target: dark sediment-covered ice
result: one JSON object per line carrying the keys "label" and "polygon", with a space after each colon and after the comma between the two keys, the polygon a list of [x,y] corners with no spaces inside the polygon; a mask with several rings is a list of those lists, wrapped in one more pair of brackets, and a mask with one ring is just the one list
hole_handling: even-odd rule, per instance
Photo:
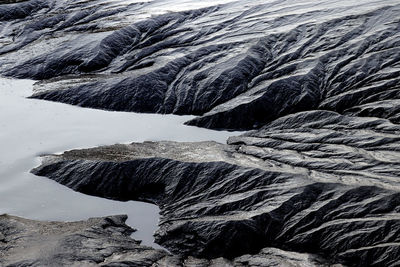
{"label": "dark sediment-covered ice", "polygon": [[[176,255],[165,257],[164,265],[194,264],[273,265],[345,264],[352,266],[396,266],[400,260],[400,186],[400,128],[399,124],[400,98],[400,3],[394,0],[328,1],[240,1],[176,12],[154,12],[169,2],[162,0],[129,4],[113,1],[41,1],[40,6],[32,0],[0,5],[0,74],[40,80],[32,97],[94,108],[124,111],[199,115],[187,124],[218,129],[257,129],[229,139],[226,145],[213,142],[186,143],[170,142],[145,142],[68,151],[61,155],[48,155],[33,173],[50,178],[79,192],[119,200],[140,200],[157,204],[161,210],[161,219],[156,236],[157,242]],[[153,258],[149,263],[160,264],[159,259]]]}
{"label": "dark sediment-covered ice", "polygon": [[310,111],[287,116],[272,122],[261,129],[228,140],[228,146],[213,142],[191,143],[160,142],[137,143],[69,151],[59,156],[48,156],[41,166],[34,170],[35,174],[48,177],[75,190],[85,193],[120,200],[141,200],[156,203],[161,208],[161,219],[156,236],[157,242],[176,254],[206,258],[226,257],[233,258],[247,253],[254,254],[264,248],[273,247],[285,250],[316,254],[336,262],[358,266],[381,265],[388,266],[393,265],[400,259],[399,248],[400,205],[399,180],[400,127],[384,119],[348,117],[329,111]]}
{"label": "dark sediment-covered ice", "polygon": [[[0,6],[6,15],[0,25],[2,29],[0,56],[0,73],[10,76],[45,80],[33,97],[88,107],[125,111],[203,115],[187,123],[210,128],[251,129],[284,115],[304,110],[325,109],[364,116],[379,116],[398,122],[399,98],[400,26],[400,6],[398,1],[342,1],[338,3],[330,1],[240,1],[193,10],[173,12],[147,18],[142,14],[152,14],[155,5],[163,6],[163,0],[129,4],[118,2],[90,1],[42,1],[39,6],[32,1]],[[15,15],[11,24],[7,23],[9,15],[22,11],[25,16]]]}
{"label": "dark sediment-covered ice", "polygon": [[163,250],[159,250],[141,245],[139,241],[134,240],[128,236],[134,230],[125,224],[126,216],[112,216],[100,218],[92,218],[86,221],[70,222],[44,222],[29,220],[18,217],[6,215],[0,215],[0,266],[115,266],[185,266],[189,267],[200,266],[220,267],[225,266],[244,266],[260,264],[295,266],[328,266],[326,261],[314,255],[283,251],[275,248],[265,249],[254,255],[246,255],[230,260],[219,258],[209,260],[189,257],[174,256]]}

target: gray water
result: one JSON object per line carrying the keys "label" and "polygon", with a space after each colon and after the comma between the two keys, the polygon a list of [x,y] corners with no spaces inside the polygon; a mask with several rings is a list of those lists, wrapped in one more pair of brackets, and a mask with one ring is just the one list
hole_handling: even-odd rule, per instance
{"label": "gray water", "polygon": [[119,214],[128,214],[127,224],[139,230],[132,236],[136,239],[143,240],[143,244],[159,247],[154,243],[153,235],[159,219],[159,210],[157,206],[151,204],[133,201],[125,202],[114,201],[86,195],[75,192],[46,178],[35,176],[28,171],[40,164],[39,156],[48,153],[60,153],[66,150],[118,143],[167,140],[172,141],[198,141],[213,140],[224,143],[228,136],[236,134],[231,132],[215,131],[183,125],[184,122],[192,118],[192,116],[184,116],[128,113],[124,112],[113,112],[82,108],[64,104],[24,98],[32,94],[33,80],[15,80],[0,78],[0,214],[5,213],[32,219],[65,221],[84,220],[91,217]]}

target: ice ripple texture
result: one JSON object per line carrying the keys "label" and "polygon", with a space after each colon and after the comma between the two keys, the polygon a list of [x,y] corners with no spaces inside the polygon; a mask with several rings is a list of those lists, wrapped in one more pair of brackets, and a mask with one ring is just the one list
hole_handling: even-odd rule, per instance
{"label": "ice ripple texture", "polygon": [[325,109],[358,116],[377,116],[388,119],[395,123],[399,123],[399,80],[400,4],[396,1],[238,1],[197,9],[162,13],[163,6],[170,4],[170,10],[175,6],[166,0],[135,3],[98,1],[50,1],[36,4],[34,0],[13,5],[3,5],[0,10],[1,27],[0,72],[10,76],[44,80],[33,97],[88,107],[124,111],[201,115],[187,123],[208,128],[239,129],[257,128],[281,116],[300,111],[315,109]]}
{"label": "ice ripple texture", "polygon": [[227,145],[211,142],[189,143],[166,142],[136,143],[70,151],[48,157],[33,173],[45,176],[80,192],[118,200],[140,200],[155,203],[161,208],[161,218],[156,241],[178,255],[210,259],[221,257],[234,259],[245,254],[258,254],[269,248],[319,255],[330,263],[341,263],[353,266],[397,266],[400,259],[400,197],[399,193],[400,161],[399,113],[400,103],[400,5],[398,1],[243,1],[238,1],[174,12],[157,8],[171,2],[162,0],[139,3],[92,1],[48,1],[36,6],[33,1],[0,6],[1,29],[0,72],[8,76],[40,79],[33,97],[93,108],[124,111],[198,115],[187,124],[216,129],[251,130],[243,135],[229,138]]}

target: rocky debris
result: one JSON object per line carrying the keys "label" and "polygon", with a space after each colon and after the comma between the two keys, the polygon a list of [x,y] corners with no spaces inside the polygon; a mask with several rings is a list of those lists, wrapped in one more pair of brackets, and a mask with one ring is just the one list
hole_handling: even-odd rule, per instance
{"label": "rocky debris", "polygon": [[96,0],[85,1],[71,0],[66,1],[52,0],[40,1],[32,0],[24,2],[0,6],[0,72],[8,76],[47,80],[38,85],[34,97],[94,108],[124,111],[203,115],[192,120],[188,124],[211,128],[236,129],[260,128],[265,123],[287,114],[312,109],[326,109],[369,117],[373,109],[375,115],[397,122],[399,106],[399,87],[400,4],[395,0],[381,0],[343,1],[338,5],[326,0],[314,1],[262,1],[246,0],[192,10],[155,15],[155,10],[172,9],[170,1],[160,0],[129,4],[123,2]]}
{"label": "rocky debris", "polygon": [[106,266],[179,266],[197,267],[215,266],[246,266],[250,265],[269,266],[264,264],[275,264],[289,266],[317,266],[325,263],[316,256],[283,251],[273,248],[265,249],[255,255],[246,255],[232,261],[221,258],[211,260],[197,259],[192,257],[186,258],[171,255],[162,250],[157,250],[149,247],[141,246],[139,241],[134,240],[129,236],[134,230],[125,224],[126,216],[112,216],[101,218],[92,218],[86,221],[72,222],[46,222],[30,220],[8,215],[0,215],[0,265],[5,267],[12,266]]}
{"label": "rocky debris", "polygon": [[155,241],[176,254],[201,258],[235,258],[247,253],[254,254],[264,248],[273,247],[296,252],[317,254],[332,261],[355,266],[394,266],[400,259],[399,248],[400,210],[399,173],[400,127],[385,119],[349,117],[328,111],[312,111],[290,115],[272,122],[261,129],[228,139],[228,145],[206,142],[199,143],[149,142],[109,146],[90,149],[68,151],[61,155],[47,156],[40,167],[33,170],[35,174],[48,177],[77,191],[92,195],[121,200],[140,200],[155,203],[161,208],[161,219]]}
{"label": "rocky debris", "polygon": [[[234,262],[234,266],[240,267],[245,266],[269,266],[301,267],[318,266],[327,266],[327,263],[314,255],[291,252],[281,250],[274,248],[265,248],[255,255],[245,255],[235,259]],[[334,267],[341,267],[342,265],[338,264],[334,265],[329,264],[329,266]]]}
{"label": "rocky debris", "polygon": [[13,216],[5,215],[0,215],[0,231],[4,237],[0,241],[0,266],[109,266],[124,265],[124,259],[129,257],[130,262],[130,266],[151,266],[152,263],[168,255],[166,252],[148,247],[141,246],[139,242],[134,240],[129,237],[134,230],[125,224],[126,216],[113,216],[102,218],[93,218],[86,221],[72,222],[45,222],[29,220]]}

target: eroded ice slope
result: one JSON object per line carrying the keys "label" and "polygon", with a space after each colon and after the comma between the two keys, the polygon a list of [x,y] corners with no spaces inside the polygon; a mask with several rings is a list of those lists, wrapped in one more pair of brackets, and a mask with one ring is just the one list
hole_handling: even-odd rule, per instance
{"label": "eroded ice slope", "polygon": [[224,257],[232,258],[248,253],[256,253],[266,247],[275,247],[292,251],[318,254],[329,259],[331,263],[339,262],[356,266],[395,266],[399,259],[400,194],[399,190],[400,164],[399,160],[400,144],[400,127],[382,119],[349,117],[326,111],[313,111],[294,114],[277,120],[256,131],[230,138],[227,146],[213,142],[193,143],[176,143],[172,142],[148,143],[103,147],[93,149],[67,151],[63,155],[49,157],[43,165],[34,170],[34,174],[46,176],[77,191],[113,199],[140,199],[155,203],[161,207],[161,219],[156,241],[175,253],[207,258]]}
{"label": "eroded ice slope", "polygon": [[268,264],[265,256],[272,247],[287,251],[279,257],[288,260],[293,252],[322,257],[326,262],[360,266],[396,266],[400,259],[400,204],[399,200],[400,156],[399,117],[400,75],[400,3],[396,1],[280,1],[247,1],[243,0],[176,12],[159,7],[172,2],[152,1],[128,5],[116,2],[44,2],[44,7],[32,6],[27,1],[13,6],[28,11],[11,21],[9,11],[3,18],[3,43],[0,72],[6,75],[39,79],[34,97],[88,107],[112,110],[200,115],[187,123],[210,128],[239,129],[258,129],[229,139],[227,145],[212,142],[188,143],[171,142],[137,143],[68,151],[61,155],[48,156],[41,166],[33,170],[35,174],[50,178],[79,192],[119,200],[143,200],[158,204],[161,211],[161,219],[155,240],[182,259],[192,256],[202,258],[202,265],[213,265],[209,259],[224,257],[227,264],[236,264],[236,258],[248,253],[256,256],[243,259],[242,264]]}
{"label": "eroded ice slope", "polygon": [[189,124],[212,128],[245,129],[257,127],[280,116],[299,111],[320,108],[364,116],[378,115],[398,123],[399,97],[399,81],[400,3],[394,0],[370,1],[239,1],[204,7],[197,9],[181,11],[182,3],[172,4],[161,0],[137,3],[93,1],[41,1],[39,6],[33,0],[13,5],[3,5],[1,19],[2,41],[0,72],[10,76],[44,79],[34,97],[38,98],[103,109],[143,112],[203,115],[193,120]]}

